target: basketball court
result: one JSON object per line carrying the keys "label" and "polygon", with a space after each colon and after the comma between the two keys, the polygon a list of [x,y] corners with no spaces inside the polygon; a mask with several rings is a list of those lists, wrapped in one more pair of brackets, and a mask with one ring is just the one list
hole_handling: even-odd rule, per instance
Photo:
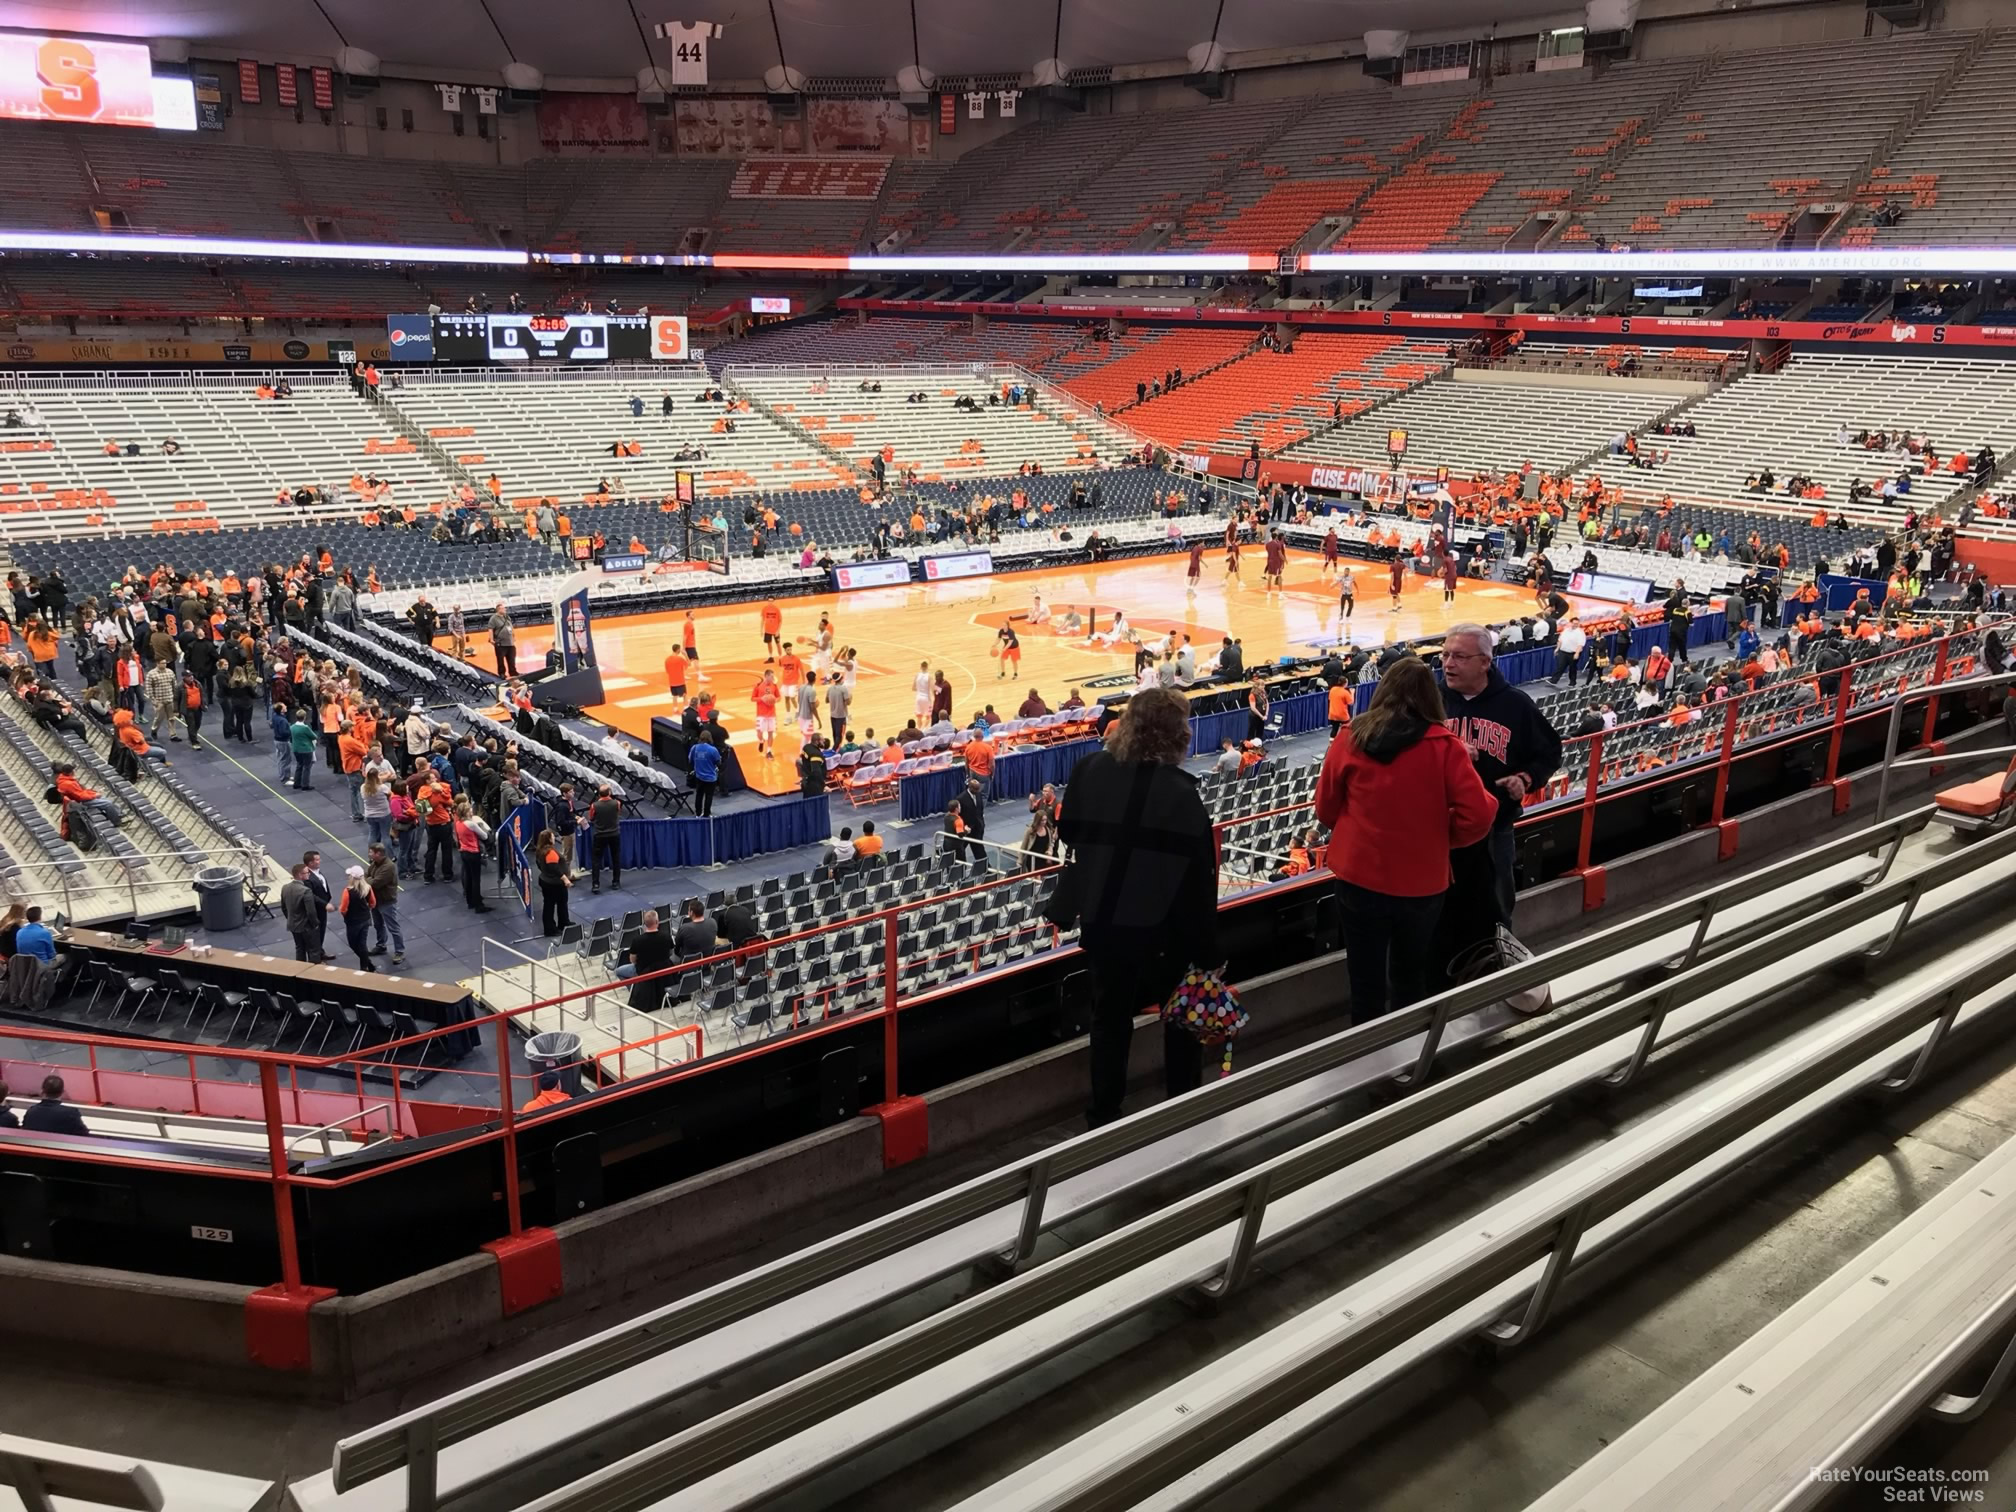
{"label": "basketball court", "polygon": [[[1269,595],[1258,586],[1259,553],[1248,551],[1243,589],[1226,583],[1221,551],[1212,550],[1194,600],[1186,590],[1187,553],[944,582],[780,599],[784,635],[807,661],[821,614],[831,618],[836,645],[857,649],[857,679],[849,723],[862,740],[894,734],[915,714],[913,681],[921,661],[945,673],[953,688],[953,718],[963,722],[990,704],[1002,717],[1013,717],[1031,687],[1054,709],[1076,687],[1089,703],[1107,689],[1086,686],[1095,679],[1133,676],[1133,648],[1096,646],[1026,622],[1036,593],[1055,619],[1096,606],[1099,629],[1108,630],[1117,607],[1145,641],[1172,631],[1189,635],[1200,663],[1211,657],[1228,634],[1242,641],[1247,667],[1338,643],[1338,595],[1316,552],[1291,552],[1282,593]],[[714,693],[751,788],[773,795],[796,791],[797,727],[781,706],[775,759],[756,757],[750,691],[765,667],[758,601],[694,610],[705,691]],[[1400,609],[1391,610],[1385,564],[1356,564],[1357,603],[1342,638],[1365,646],[1431,635],[1453,623],[1502,621],[1530,605],[1530,595],[1514,585],[1460,580],[1453,603],[1444,604],[1441,580],[1408,576]],[[595,618],[593,636],[607,701],[586,709],[589,716],[648,743],[651,717],[679,712],[664,683],[663,661],[680,638],[684,612]],[[993,654],[997,630],[1012,617],[1023,649],[1019,676],[1003,677]],[[518,635],[520,667],[540,665],[552,640],[551,627],[526,627]],[[480,665],[488,659],[479,631],[470,637]]]}

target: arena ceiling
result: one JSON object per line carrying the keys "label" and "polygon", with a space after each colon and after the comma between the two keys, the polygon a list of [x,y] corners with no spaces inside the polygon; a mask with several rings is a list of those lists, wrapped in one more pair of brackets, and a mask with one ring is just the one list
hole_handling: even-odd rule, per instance
{"label": "arena ceiling", "polygon": [[1182,60],[1193,45],[1215,41],[1230,53],[1356,41],[1369,29],[1399,29],[1422,33],[1579,21],[1584,8],[1575,0],[1204,0],[124,0],[0,0],[0,28],[185,40],[198,56],[303,62],[331,60],[344,46],[375,53],[394,74],[493,72],[516,60],[554,80],[625,80],[666,61],[665,44],[650,37],[651,23],[710,21],[724,25],[709,68],[713,80],[758,80],[779,64],[808,76],[892,76],[912,63],[940,76],[1027,71],[1040,60],[1056,57],[1072,68]]}

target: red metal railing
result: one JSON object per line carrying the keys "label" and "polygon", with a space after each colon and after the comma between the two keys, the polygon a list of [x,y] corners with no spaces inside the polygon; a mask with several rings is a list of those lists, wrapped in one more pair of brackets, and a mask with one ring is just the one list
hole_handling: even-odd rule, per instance
{"label": "red metal railing", "polygon": [[[116,1047],[161,1056],[165,1045],[153,1039],[8,1026],[0,1041],[84,1047],[85,1067],[18,1056],[0,1059],[0,1070],[32,1085],[43,1071],[87,1078],[93,1101],[159,1109],[180,1098],[188,1111],[258,1119],[266,1129],[267,1171],[104,1153],[101,1148],[37,1146],[37,1158],[265,1182],[271,1183],[284,1287],[302,1285],[291,1194],[298,1189],[341,1189],[481,1144],[500,1144],[508,1230],[523,1231],[516,1147],[520,1125],[569,1118],[580,1105],[555,1105],[520,1115],[519,1095],[531,1096],[523,1072],[512,1072],[510,1027],[515,1019],[630,990],[634,980],[603,982],[356,1052],[327,1054],[166,1046],[187,1062],[187,1078],[109,1070],[99,1064],[99,1051]],[[1538,795],[1522,826],[1578,815],[1577,870],[1590,869],[1595,815],[1601,804],[1714,772],[1710,824],[1724,818],[1732,764],[1785,743],[1827,736],[1828,752],[1821,784],[1836,782],[1846,725],[1888,713],[1893,697],[1926,700],[1920,746],[1929,743],[1942,683],[1974,671],[1972,643],[1955,654],[1945,639],[1921,675],[1904,666],[1916,647],[1830,673],[1816,719],[1790,724],[1771,718],[1760,691],[1715,705],[1681,751],[1682,761],[1655,774],[1605,765],[1605,746],[1654,719],[1565,742],[1564,770],[1583,773],[1576,803],[1573,778],[1551,795]],[[702,1027],[687,1025],[652,1039],[692,1034],[695,1057],[636,1080],[621,1080],[594,1099],[601,1106],[795,1045],[881,1021],[884,1099],[899,1095],[902,1012],[957,992],[964,980],[947,981],[903,997],[905,967],[929,959],[921,949],[904,954],[904,917],[1049,875],[1045,868],[983,882],[681,964],[656,975],[668,978],[730,964],[738,976],[784,947],[849,931],[881,934],[883,960],[849,980],[856,1006],[831,1014],[834,987],[804,994],[812,1006],[792,1008],[788,1031],[700,1055]],[[382,1105],[382,1128],[396,1136],[467,1125],[460,1141],[337,1176],[288,1170],[288,1125],[323,1125]],[[442,1104],[410,1096],[394,1077],[389,1095],[365,1088],[370,1062],[471,1032],[491,1036],[497,1069],[474,1073],[440,1063],[462,1076],[494,1079],[494,1105]],[[1264,889],[1250,882],[1220,904],[1231,910],[1265,896],[1322,884],[1329,874],[1320,870]],[[1310,809],[1306,803],[1218,823],[1219,842],[1254,823]],[[978,961],[988,941],[964,940],[943,954]],[[1857,673],[1889,663],[1897,672],[1857,689]],[[236,1077],[203,1077],[198,1061],[235,1065]],[[1006,972],[1057,960],[1054,949],[997,969]],[[877,968],[881,987],[872,1005],[866,1001]],[[593,1057],[598,1064],[622,1053],[629,1045]],[[330,1078],[334,1086],[305,1085],[303,1078]]]}

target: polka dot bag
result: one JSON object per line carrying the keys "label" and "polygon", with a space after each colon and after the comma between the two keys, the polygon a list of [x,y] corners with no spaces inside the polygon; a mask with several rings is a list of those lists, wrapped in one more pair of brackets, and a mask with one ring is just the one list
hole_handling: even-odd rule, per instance
{"label": "polka dot bag", "polygon": [[1232,1062],[1232,1041],[1247,1024],[1250,1016],[1242,1005],[1234,987],[1223,979],[1220,970],[1191,967],[1161,1007],[1162,1021],[1180,1025],[1205,1046],[1223,1045],[1220,1076],[1230,1074]]}

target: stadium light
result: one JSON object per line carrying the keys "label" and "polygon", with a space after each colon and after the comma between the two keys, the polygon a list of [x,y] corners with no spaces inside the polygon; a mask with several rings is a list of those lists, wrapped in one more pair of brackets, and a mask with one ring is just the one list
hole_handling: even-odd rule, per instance
{"label": "stadium light", "polygon": [[520,267],[531,261],[528,253],[518,250],[350,244],[330,244],[144,234],[70,233],[29,230],[0,232],[0,251],[69,253],[158,254],[352,262],[438,263]]}

